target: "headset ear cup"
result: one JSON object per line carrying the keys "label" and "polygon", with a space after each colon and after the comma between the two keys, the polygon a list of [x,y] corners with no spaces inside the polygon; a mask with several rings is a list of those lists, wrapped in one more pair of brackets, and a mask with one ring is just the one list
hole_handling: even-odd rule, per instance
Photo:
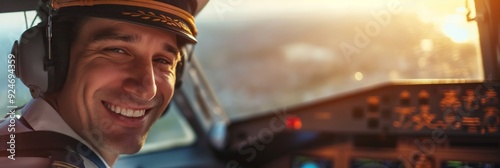
{"label": "headset ear cup", "polygon": [[61,90],[66,80],[69,63],[70,53],[70,41],[69,37],[72,29],[73,24],[66,22],[58,22],[53,24],[53,31],[58,33],[54,33],[52,37],[52,56],[53,74],[49,76],[49,83],[50,88],[47,92],[57,92]]}
{"label": "headset ear cup", "polygon": [[[21,80],[30,90],[33,97],[38,97],[43,93],[47,91],[48,85],[48,73],[45,68],[46,52],[47,54],[46,47],[45,27],[44,24],[40,24],[27,30],[23,33],[19,41],[17,49],[16,62],[16,67],[18,72],[16,74]],[[14,45],[13,48],[17,48]]]}
{"label": "headset ear cup", "polygon": [[175,89],[179,89],[182,85],[182,77],[184,70],[185,65],[187,61],[186,60],[186,52],[184,48],[180,50],[180,52],[181,58],[176,67],[176,76]]}
{"label": "headset ear cup", "polygon": [[[21,65],[18,62],[17,56],[18,58],[19,54],[19,44],[18,40],[16,40],[13,45],[12,47],[11,54],[14,58],[15,62],[14,63],[15,70],[14,73],[18,79],[20,75],[19,72],[19,66],[15,66],[17,65]],[[9,56],[9,59],[11,59],[10,57],[12,56]]]}

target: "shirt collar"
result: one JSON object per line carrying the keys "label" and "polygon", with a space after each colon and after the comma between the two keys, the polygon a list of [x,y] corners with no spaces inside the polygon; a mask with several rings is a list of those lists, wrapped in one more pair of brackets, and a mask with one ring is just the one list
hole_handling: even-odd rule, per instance
{"label": "shirt collar", "polygon": [[[97,151],[75,132],[63,119],[55,109],[47,102],[41,98],[35,98],[28,102],[22,110],[22,114],[23,118],[27,121],[34,130],[39,131],[51,131],[56,132],[67,135],[81,142],[92,150]],[[104,160],[100,154],[97,152],[96,153],[101,160],[103,160],[106,167],[110,167]]]}

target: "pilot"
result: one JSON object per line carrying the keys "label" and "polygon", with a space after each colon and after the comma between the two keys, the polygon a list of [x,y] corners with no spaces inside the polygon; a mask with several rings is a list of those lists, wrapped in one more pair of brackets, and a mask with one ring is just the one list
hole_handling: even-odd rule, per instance
{"label": "pilot", "polygon": [[42,23],[26,31],[14,46],[10,57],[15,57],[16,65],[16,74],[30,90],[33,97],[22,109],[20,118],[16,117],[12,109],[0,125],[0,133],[2,139],[0,165],[8,167],[112,167],[120,154],[132,154],[138,152],[144,144],[149,128],[165,111],[172,97],[182,71],[182,65],[186,62],[184,46],[196,43],[197,31],[194,22],[194,16],[204,7],[208,0],[47,0],[42,0],[38,14],[42,19]]}

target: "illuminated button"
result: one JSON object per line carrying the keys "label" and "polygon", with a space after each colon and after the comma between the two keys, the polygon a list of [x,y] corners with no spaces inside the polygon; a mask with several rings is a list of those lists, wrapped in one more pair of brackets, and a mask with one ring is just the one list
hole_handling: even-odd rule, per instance
{"label": "illuminated button", "polygon": [[297,130],[302,128],[302,124],[301,119],[297,116],[287,116],[286,119],[286,126],[288,129],[292,129]]}
{"label": "illuminated button", "polygon": [[484,109],[485,112],[484,121],[487,126],[496,126],[499,122],[500,119],[497,114],[498,109],[494,107],[488,107]]}
{"label": "illuminated button", "polygon": [[475,91],[474,89],[467,89],[465,93],[466,94],[462,99],[464,103],[463,105],[465,109],[465,110],[469,111],[473,111],[478,109],[479,107],[479,100],[476,96]]}
{"label": "illuminated button", "polygon": [[376,96],[371,96],[367,98],[368,106],[368,111],[371,112],[377,112],[379,108],[380,102],[380,97]]}
{"label": "illuminated button", "polygon": [[426,90],[422,90],[421,92],[420,90],[418,97],[419,95],[419,104],[422,105],[428,105],[429,103],[429,97],[430,97],[428,92]]}
{"label": "illuminated button", "polygon": [[401,107],[396,107],[394,112],[398,114],[397,118],[398,118],[397,120],[393,122],[393,126],[397,128],[408,128],[408,122],[412,122],[408,120],[411,119],[412,114],[415,112],[415,107],[410,107],[405,106]]}
{"label": "illuminated button", "polygon": [[458,110],[460,108],[461,104],[460,100],[458,98],[458,91],[456,90],[445,90],[443,94],[444,94],[444,96],[440,102],[440,106],[443,111],[447,109],[454,111]]}
{"label": "illuminated button", "polygon": [[371,112],[375,112],[379,111],[380,98],[377,96],[371,96],[367,98],[368,106],[368,111]]}
{"label": "illuminated button", "polygon": [[405,90],[401,92],[400,95],[400,104],[404,106],[409,106],[410,104],[410,92],[406,90]]}
{"label": "illuminated button", "polygon": [[483,105],[487,105],[496,106],[499,104],[499,101],[497,96],[497,92],[493,89],[488,89],[485,94],[485,96],[486,97],[482,98],[481,102]]}
{"label": "illuminated button", "polygon": [[380,98],[377,96],[371,96],[367,98],[367,102],[370,104],[379,104],[380,102]]}
{"label": "illuminated button", "polygon": [[478,117],[463,117],[462,120],[462,124],[467,128],[467,132],[470,133],[478,133],[479,131],[480,122],[480,118]]}

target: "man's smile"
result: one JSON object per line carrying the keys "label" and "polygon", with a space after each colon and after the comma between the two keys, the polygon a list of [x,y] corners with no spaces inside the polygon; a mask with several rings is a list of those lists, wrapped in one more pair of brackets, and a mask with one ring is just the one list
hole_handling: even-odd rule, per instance
{"label": "man's smile", "polygon": [[116,124],[131,128],[134,127],[143,127],[146,121],[148,114],[152,111],[152,107],[131,107],[127,104],[128,105],[120,105],[112,104],[108,102],[102,101],[102,103],[104,107],[108,112],[108,116],[110,116],[114,120]]}
{"label": "man's smile", "polygon": [[117,105],[115,105],[105,102],[102,103],[106,106],[105,107],[112,111],[116,113],[127,117],[131,117],[136,118],[144,116],[147,109],[145,108],[133,109]]}

